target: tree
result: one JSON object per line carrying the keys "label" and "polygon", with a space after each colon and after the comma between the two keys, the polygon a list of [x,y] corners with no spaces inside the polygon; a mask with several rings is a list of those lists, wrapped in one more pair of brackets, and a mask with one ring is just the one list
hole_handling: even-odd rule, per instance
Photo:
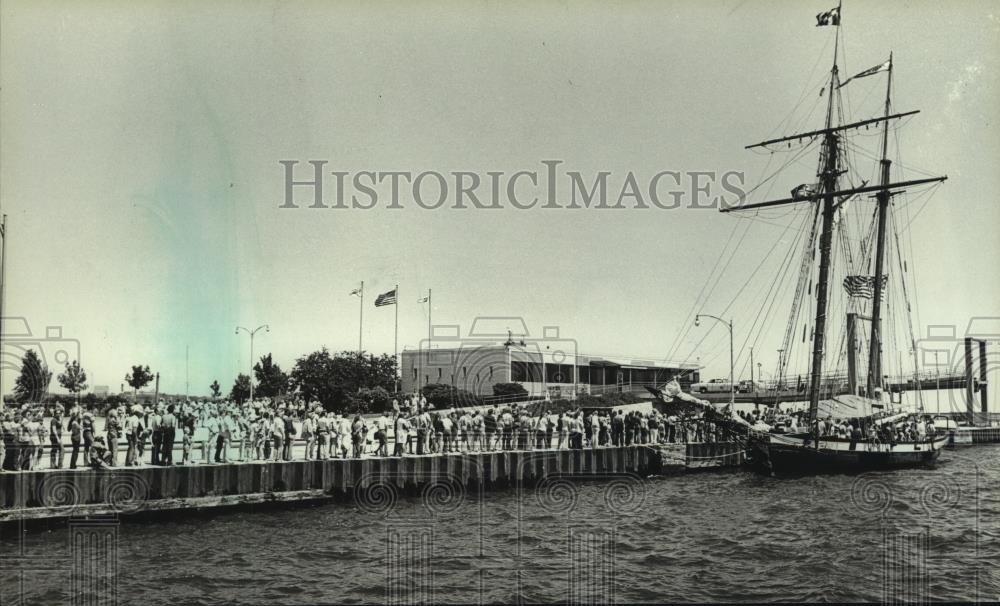
{"label": "tree", "polygon": [[137,391],[151,382],[154,377],[150,370],[149,366],[133,365],[131,373],[127,374],[125,378],[126,383],[130,385],[133,389],[133,402],[137,401]]}
{"label": "tree", "polygon": [[249,398],[250,392],[250,377],[245,374],[239,374],[236,379],[230,393],[230,398],[236,400],[238,404],[242,404]]}
{"label": "tree", "polygon": [[60,384],[72,394],[74,395],[77,402],[79,402],[79,393],[87,388],[87,376],[85,370],[80,366],[79,361],[75,360],[71,363],[66,363],[64,372],[57,377]]}
{"label": "tree", "polygon": [[379,385],[373,388],[362,388],[356,393],[348,407],[349,412],[361,414],[386,411],[391,408],[391,397],[388,391]]}
{"label": "tree", "polygon": [[39,402],[46,391],[53,375],[34,350],[28,349],[22,358],[20,373],[15,383],[14,390],[15,399],[19,402]]}
{"label": "tree", "polygon": [[213,400],[219,397],[221,393],[221,388],[217,380],[214,380],[210,387],[212,394]]}
{"label": "tree", "polygon": [[255,396],[272,397],[283,395],[288,391],[289,383],[289,378],[288,374],[281,370],[280,366],[273,362],[271,353],[261,357],[259,362],[254,367],[254,373],[257,380],[257,384]]}
{"label": "tree", "polygon": [[395,357],[388,355],[363,357],[356,352],[346,351],[333,355],[325,348],[298,358],[290,374],[290,385],[307,401],[317,400],[328,410],[346,411],[349,407],[354,406],[357,395],[362,388],[372,389],[378,387],[388,391],[394,387],[396,366]]}

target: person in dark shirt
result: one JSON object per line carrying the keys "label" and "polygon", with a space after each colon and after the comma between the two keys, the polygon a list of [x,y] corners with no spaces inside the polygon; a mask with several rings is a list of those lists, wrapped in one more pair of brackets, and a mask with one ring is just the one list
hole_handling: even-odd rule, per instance
{"label": "person in dark shirt", "polygon": [[161,454],[160,461],[161,465],[168,466],[173,465],[172,458],[178,424],[178,421],[174,413],[175,409],[174,403],[167,406],[167,411],[161,419],[160,426],[162,435],[161,442]]}
{"label": "person in dark shirt", "polygon": [[494,449],[495,443],[495,438],[498,428],[498,422],[493,409],[489,409],[484,417],[485,441],[485,450],[490,451]]}
{"label": "person in dark shirt", "polygon": [[56,406],[53,417],[50,422],[49,431],[49,439],[51,447],[50,454],[50,468],[55,469],[63,468],[64,452],[62,445],[63,420],[61,406]]}

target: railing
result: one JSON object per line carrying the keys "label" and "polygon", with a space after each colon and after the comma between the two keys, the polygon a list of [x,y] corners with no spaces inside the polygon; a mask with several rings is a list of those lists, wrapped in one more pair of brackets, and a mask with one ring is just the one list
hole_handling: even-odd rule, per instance
{"label": "railing", "polygon": [[[495,432],[422,432],[418,430],[401,445],[404,456],[471,452],[587,449],[628,445],[679,444],[720,441],[721,434],[704,433],[677,425],[662,431],[647,430],[645,438],[640,430],[617,432],[602,431],[595,437],[593,432],[572,433],[568,431],[541,432],[529,429],[499,430]],[[282,449],[278,453],[273,439],[254,442],[241,439],[224,440],[221,447],[206,440],[192,441],[188,458],[184,457],[185,449],[176,440],[170,451],[173,465],[317,459],[319,454],[324,458],[350,458],[394,456],[396,441],[394,436],[386,435],[383,453],[379,453],[382,443],[368,435],[360,446],[360,457],[356,456],[353,440],[349,437],[335,442],[339,453],[333,452],[333,440],[327,440],[323,453],[316,452],[320,446],[318,438],[292,438],[287,451],[282,439]],[[31,446],[29,470],[68,469],[74,448],[72,444],[62,444],[53,456],[54,447],[50,444]],[[103,466],[124,467],[129,444],[120,441],[115,447],[114,464]],[[81,442],[76,449],[78,456],[76,468],[85,469],[91,468],[86,448]],[[3,469],[4,473],[20,471],[25,446],[7,447],[4,459],[12,452],[18,461],[17,470]],[[153,444],[144,441],[142,454],[137,461],[138,465],[152,465]],[[217,448],[220,456],[220,461],[213,460]],[[267,458],[257,456],[258,452],[270,454]]]}

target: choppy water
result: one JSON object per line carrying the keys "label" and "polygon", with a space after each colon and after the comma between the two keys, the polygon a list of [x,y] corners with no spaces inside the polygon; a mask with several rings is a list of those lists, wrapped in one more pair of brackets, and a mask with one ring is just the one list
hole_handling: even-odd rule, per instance
{"label": "choppy water", "polygon": [[[554,479],[531,491],[506,490],[480,496],[438,489],[416,498],[373,492],[354,504],[331,504],[295,509],[222,513],[164,521],[120,524],[117,531],[118,567],[116,589],[119,603],[157,604],[403,602],[616,601],[620,602],[753,601],[998,600],[1000,595],[1000,447],[986,446],[944,452],[936,469],[783,479],[765,478],[746,472],[701,473],[683,476],[576,483]],[[19,593],[31,604],[67,603],[74,591],[67,529],[28,533],[20,543],[6,530],[0,542],[0,603],[15,603]],[[27,559],[8,559],[22,552]]]}

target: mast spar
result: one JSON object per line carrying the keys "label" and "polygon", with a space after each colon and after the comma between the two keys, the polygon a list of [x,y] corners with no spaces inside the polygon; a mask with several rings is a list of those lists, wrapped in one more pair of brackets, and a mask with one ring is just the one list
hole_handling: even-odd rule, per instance
{"label": "mast spar", "polygon": [[[874,289],[871,322],[871,337],[869,341],[869,363],[866,395],[870,398],[874,396],[876,388],[882,388],[881,356],[882,344],[881,316],[885,250],[885,234],[890,194],[888,189],[880,189],[876,195],[878,210]],[[880,164],[880,183],[884,186],[889,183],[891,162],[887,155],[888,129],[888,120],[883,125],[881,157]],[[891,98],[892,69],[893,67],[892,54],[890,52],[884,115],[890,116]]]}

